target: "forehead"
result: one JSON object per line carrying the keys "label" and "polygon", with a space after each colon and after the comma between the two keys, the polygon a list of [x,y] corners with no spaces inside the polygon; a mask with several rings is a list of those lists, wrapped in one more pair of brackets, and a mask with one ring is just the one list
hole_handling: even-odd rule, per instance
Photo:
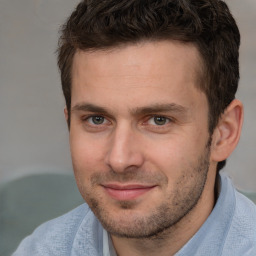
{"label": "forehead", "polygon": [[162,41],[142,42],[135,44],[124,44],[117,47],[108,48],[103,50],[99,49],[83,51],[78,49],[74,56],[72,68],[72,74],[80,68],[85,68],[89,64],[90,66],[95,65],[97,69],[101,69],[101,73],[105,71],[108,72],[112,67],[110,64],[118,63],[119,67],[137,67],[142,64],[146,72],[148,67],[149,69],[153,67],[155,71],[166,71],[165,66],[169,66],[172,62],[176,65],[182,64],[182,65],[186,64],[187,71],[193,71],[186,73],[196,75],[194,76],[202,75],[203,67],[203,61],[196,46],[192,43],[186,43],[178,41],[168,40],[164,40]]}
{"label": "forehead", "polygon": [[192,44],[170,41],[160,41],[156,42],[146,42],[130,45],[125,45],[120,47],[105,50],[85,51],[77,51],[74,57],[72,69],[72,90],[71,105],[77,104],[81,101],[87,101],[91,99],[95,101],[118,101],[129,104],[129,100],[133,104],[139,104],[138,99],[146,104],[149,101],[155,100],[156,105],[160,100],[165,101],[174,101],[186,96],[187,100],[194,92],[202,93],[198,90],[202,75],[202,62],[197,48]]}

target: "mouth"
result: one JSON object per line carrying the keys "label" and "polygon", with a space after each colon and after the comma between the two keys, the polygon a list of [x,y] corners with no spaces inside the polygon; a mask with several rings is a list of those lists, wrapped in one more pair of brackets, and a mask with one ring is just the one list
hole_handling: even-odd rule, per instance
{"label": "mouth", "polygon": [[155,185],[151,185],[131,184],[127,184],[123,185],[119,184],[104,184],[102,186],[107,194],[113,199],[120,201],[127,201],[136,199],[141,196],[153,190],[156,186]]}

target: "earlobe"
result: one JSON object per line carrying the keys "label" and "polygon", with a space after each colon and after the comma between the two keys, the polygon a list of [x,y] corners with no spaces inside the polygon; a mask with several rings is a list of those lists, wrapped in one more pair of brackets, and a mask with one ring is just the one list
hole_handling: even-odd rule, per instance
{"label": "earlobe", "polygon": [[217,162],[222,161],[228,158],[233,151],[237,145],[240,137],[243,120],[243,104],[238,100],[236,99],[231,102],[222,115],[216,128],[213,134],[212,144],[211,159]]}

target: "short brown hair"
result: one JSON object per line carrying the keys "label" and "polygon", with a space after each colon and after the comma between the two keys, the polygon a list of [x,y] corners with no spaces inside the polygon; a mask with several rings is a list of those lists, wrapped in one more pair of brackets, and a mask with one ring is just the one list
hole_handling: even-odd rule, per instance
{"label": "short brown hair", "polygon": [[[77,7],[62,27],[59,41],[58,56],[58,63],[61,74],[62,87],[66,102],[68,113],[70,113],[71,101],[71,73],[73,58],[77,49],[84,50],[89,50],[106,49],[124,44],[131,44],[143,41],[168,40],[177,40],[183,42],[191,42],[196,45],[202,58],[204,66],[204,76],[200,84],[200,88],[207,96],[209,107],[209,132],[211,135],[218,122],[219,118],[226,108],[235,97],[238,85],[239,77],[239,64],[238,59],[239,55],[240,35],[236,22],[232,16],[226,3],[220,0],[110,0],[83,0]],[[218,162],[218,170],[225,166],[225,161]]]}

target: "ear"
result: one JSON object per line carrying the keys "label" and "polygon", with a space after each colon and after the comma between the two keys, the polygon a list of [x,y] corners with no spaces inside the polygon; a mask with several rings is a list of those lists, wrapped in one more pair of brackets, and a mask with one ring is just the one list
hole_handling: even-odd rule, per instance
{"label": "ear", "polygon": [[66,121],[67,123],[68,121],[69,116],[68,112],[67,107],[64,108],[64,113]]}
{"label": "ear", "polygon": [[243,105],[239,100],[235,99],[230,104],[222,115],[219,121],[217,126],[214,131],[212,139],[211,156],[211,160],[218,162],[222,161],[228,158],[233,151],[237,145],[240,137],[243,120]]}

